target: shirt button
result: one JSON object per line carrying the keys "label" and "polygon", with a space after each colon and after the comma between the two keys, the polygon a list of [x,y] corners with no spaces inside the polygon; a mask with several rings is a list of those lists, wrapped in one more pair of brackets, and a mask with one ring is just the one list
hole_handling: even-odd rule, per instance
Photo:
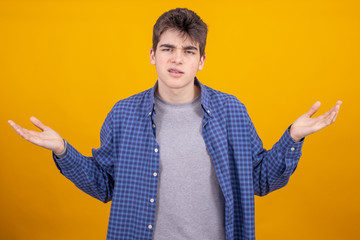
{"label": "shirt button", "polygon": [[149,112],[149,115],[151,115],[151,112]]}
{"label": "shirt button", "polygon": [[293,147],[292,146],[291,151],[294,151],[296,149]]}
{"label": "shirt button", "polygon": [[148,229],[152,229],[152,225],[148,225]]}
{"label": "shirt button", "polygon": [[158,152],[158,148],[155,148],[154,151],[155,152],[157,153]]}
{"label": "shirt button", "polygon": [[154,199],[150,199],[150,201],[152,204],[155,200]]}
{"label": "shirt button", "polygon": [[210,114],[210,110],[207,110],[207,113]]}
{"label": "shirt button", "polygon": [[155,124],[152,124],[152,127],[155,128]]}
{"label": "shirt button", "polygon": [[153,175],[155,177],[158,175],[157,172],[154,172]]}

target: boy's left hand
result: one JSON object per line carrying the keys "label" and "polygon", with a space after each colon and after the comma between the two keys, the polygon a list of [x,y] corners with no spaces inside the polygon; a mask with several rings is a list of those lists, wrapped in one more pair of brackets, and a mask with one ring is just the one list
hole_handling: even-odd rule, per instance
{"label": "boy's left hand", "polygon": [[290,136],[293,138],[295,142],[299,142],[303,138],[324,128],[333,123],[334,123],[339,111],[340,107],[342,103],[341,101],[337,101],[336,105],[327,112],[322,115],[315,118],[311,118],[312,115],[316,113],[319,108],[321,104],[318,100],[310,109],[309,111],[300,117],[296,120],[295,120],[290,129]]}

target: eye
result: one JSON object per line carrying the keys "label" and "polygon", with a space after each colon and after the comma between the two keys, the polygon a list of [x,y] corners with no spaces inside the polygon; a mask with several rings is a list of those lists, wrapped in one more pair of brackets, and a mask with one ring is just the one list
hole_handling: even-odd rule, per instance
{"label": "eye", "polygon": [[192,51],[191,51],[186,51],[187,54],[191,54],[192,55],[196,53]]}
{"label": "eye", "polygon": [[171,51],[171,49],[169,48],[166,48],[162,49],[162,51]]}

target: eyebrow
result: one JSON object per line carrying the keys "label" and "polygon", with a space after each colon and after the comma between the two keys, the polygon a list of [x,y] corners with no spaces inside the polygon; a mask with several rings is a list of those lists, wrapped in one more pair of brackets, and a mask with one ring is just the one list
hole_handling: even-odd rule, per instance
{"label": "eyebrow", "polygon": [[[198,49],[196,47],[192,46],[186,46],[182,48],[185,50],[193,50],[197,51]],[[176,48],[176,46],[171,44],[163,44],[158,47],[172,48]]]}

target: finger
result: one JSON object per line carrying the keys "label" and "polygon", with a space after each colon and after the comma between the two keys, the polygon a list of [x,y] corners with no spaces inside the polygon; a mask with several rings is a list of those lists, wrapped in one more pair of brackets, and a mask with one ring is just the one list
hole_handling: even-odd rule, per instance
{"label": "finger", "polygon": [[13,122],[12,121],[11,125],[18,134],[24,139],[32,143],[37,144],[37,143],[39,139],[39,134],[41,133],[34,131],[23,128],[15,123]]}
{"label": "finger", "polygon": [[309,111],[305,114],[306,116],[310,117],[316,113],[319,108],[321,104],[320,101],[316,101],[318,102],[315,102],[315,104],[313,104]]}
{"label": "finger", "polygon": [[338,112],[340,108],[340,106],[342,103],[341,101],[337,101],[336,105],[334,106],[328,111],[322,115],[323,117],[327,119],[328,118],[334,113],[332,112]]}
{"label": "finger", "polygon": [[325,117],[324,118],[328,119],[330,116],[335,110],[335,106],[321,116]]}
{"label": "finger", "polygon": [[24,136],[24,132],[23,129],[25,128],[23,128],[11,120],[8,121],[8,122],[13,129],[22,137]]}
{"label": "finger", "polygon": [[35,134],[35,132],[27,129],[22,129],[22,133],[23,133],[22,137],[26,140],[32,142],[31,140]]}
{"label": "finger", "polygon": [[338,112],[340,109],[340,107],[342,103],[342,101],[337,101],[336,105],[335,105]]}
{"label": "finger", "polygon": [[327,122],[329,126],[332,122],[333,124],[333,121],[337,113],[335,110],[334,113],[333,111],[327,119]]}
{"label": "finger", "polygon": [[31,122],[37,127],[41,130],[43,131],[48,127],[46,126],[38,119],[32,116],[30,119]]}
{"label": "finger", "polygon": [[[318,123],[318,126],[320,126],[319,130],[320,129],[321,129],[327,126],[328,126],[334,122],[338,113],[338,111],[328,111],[327,113],[320,116],[314,119],[316,119]],[[326,115],[328,116],[325,116]]]}
{"label": "finger", "polygon": [[338,115],[340,109],[340,105],[343,103],[340,101],[338,101],[337,104],[338,107],[337,108],[336,114],[335,114],[334,118],[333,118],[331,123],[334,123]]}
{"label": "finger", "polygon": [[41,145],[42,141],[43,143],[43,138],[41,136],[42,133],[26,129],[24,129],[24,139],[36,145],[42,146]]}
{"label": "finger", "polygon": [[332,121],[331,123],[334,123],[337,117],[338,113],[338,111],[335,115],[335,116]]}

